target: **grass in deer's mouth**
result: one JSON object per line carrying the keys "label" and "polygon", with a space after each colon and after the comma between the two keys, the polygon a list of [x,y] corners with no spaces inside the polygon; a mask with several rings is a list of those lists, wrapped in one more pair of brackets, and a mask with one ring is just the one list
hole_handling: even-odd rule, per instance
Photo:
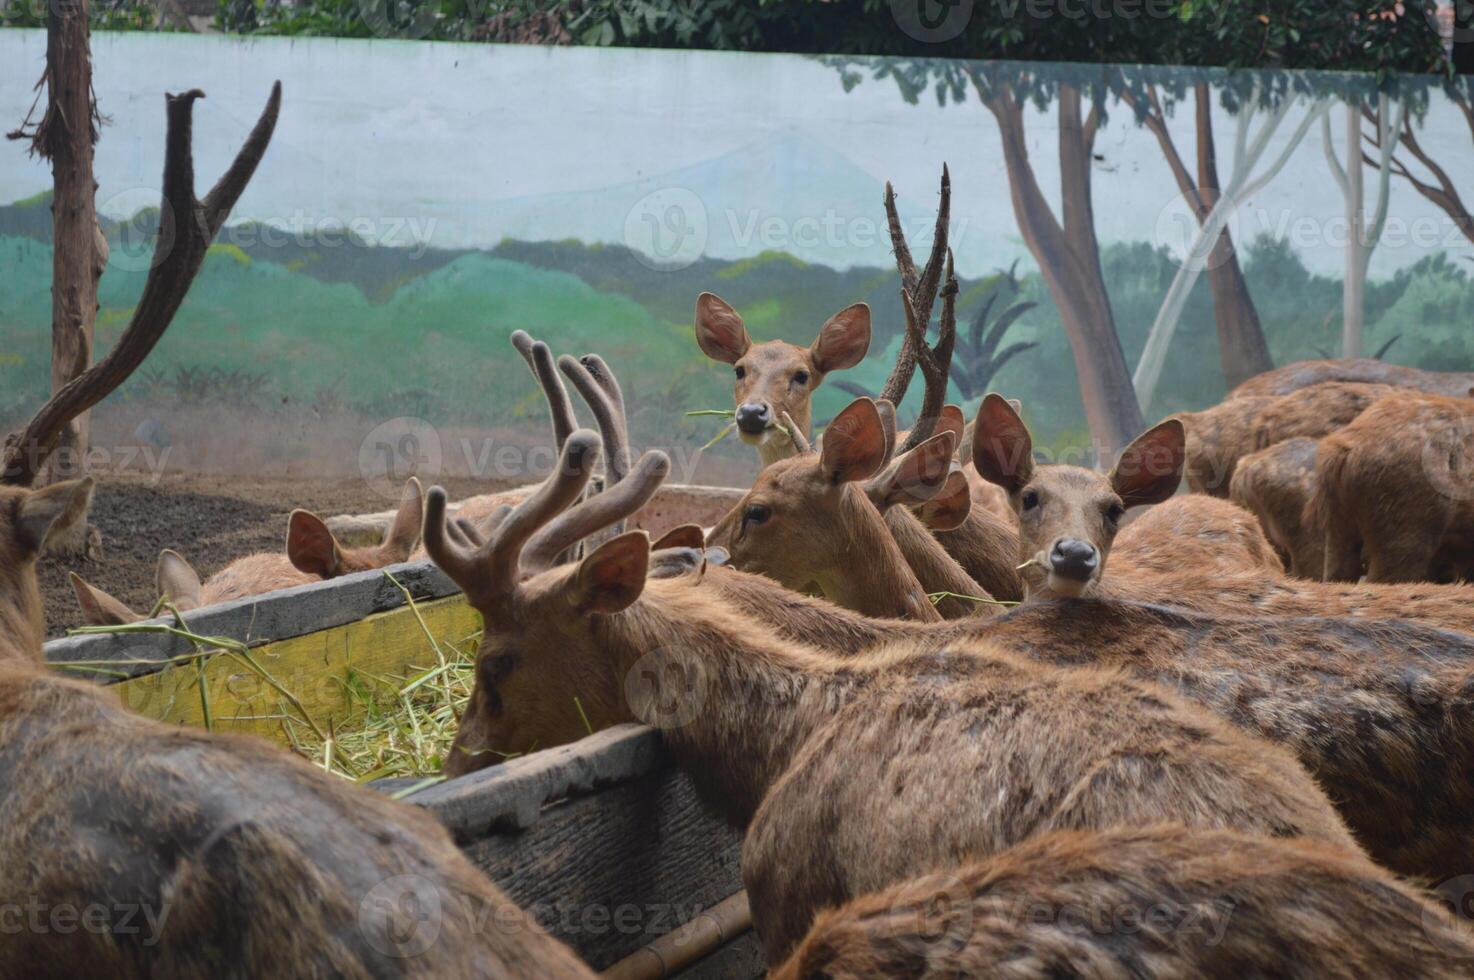
{"label": "grass in deer's mouth", "polygon": [[731,419],[710,441],[702,446],[698,451],[703,452],[715,445],[736,429],[735,410],[727,409],[704,409],[685,412],[686,417],[709,416],[716,416]]}

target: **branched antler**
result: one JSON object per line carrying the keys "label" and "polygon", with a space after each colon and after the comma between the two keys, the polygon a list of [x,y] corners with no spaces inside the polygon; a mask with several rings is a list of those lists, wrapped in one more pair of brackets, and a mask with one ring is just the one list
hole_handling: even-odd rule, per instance
{"label": "branched antler", "polygon": [[[948,169],[944,163],[941,180],[940,198],[932,248],[926,266],[918,273],[906,241],[896,206],[894,191],[889,181],[886,186],[885,207],[891,240],[904,293],[908,295],[921,324],[923,337],[930,320],[948,251],[948,236],[950,216],[950,177]],[[905,396],[921,355],[908,325],[908,331],[902,342],[895,366],[878,396],[899,406]]]}
{"label": "branched antler", "polygon": [[111,351],[97,363],[56,392],[21,431],[6,438],[1,480],[8,485],[30,486],[68,423],[114,391],[147,357],[172,321],[205,257],[206,251],[255,171],[271,139],[280,108],[281,86],[276,82],[263,112],[232,164],[203,200],[195,198],[191,135],[193,102],[205,94],[198,90],[166,96],[167,131],[159,234],[152,265],[130,324]]}
{"label": "branched antler", "polygon": [[946,399],[950,367],[956,340],[956,299],[960,289],[954,273],[952,253],[949,248],[946,252],[946,278],[941,290],[942,303],[937,343],[929,346],[925,339],[925,320],[909,294],[903,289],[902,300],[907,322],[907,335],[916,352],[916,360],[924,379],[924,396],[920,414],[897,455],[903,454],[919,445],[933,434]]}

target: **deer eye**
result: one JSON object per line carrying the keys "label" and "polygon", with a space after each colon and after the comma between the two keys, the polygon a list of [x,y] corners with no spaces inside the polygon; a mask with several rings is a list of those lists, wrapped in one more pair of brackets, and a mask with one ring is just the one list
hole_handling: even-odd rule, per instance
{"label": "deer eye", "polygon": [[809,376],[808,372],[800,370],[795,373],[793,377],[793,383],[799,385],[807,385],[810,376]]}
{"label": "deer eye", "polygon": [[1035,509],[1039,504],[1039,496],[1037,492],[1033,490],[1025,490],[1021,499],[1023,510],[1030,510]]}
{"label": "deer eye", "polygon": [[745,379],[746,371],[745,367],[739,365],[734,368],[735,377],[739,380]]}
{"label": "deer eye", "polygon": [[761,524],[765,522],[770,518],[771,514],[770,508],[765,505],[757,504],[753,504],[748,507],[744,514],[743,520],[745,524]]}
{"label": "deer eye", "polygon": [[1124,507],[1118,503],[1113,503],[1108,509],[1106,513],[1106,518],[1109,523],[1113,525],[1118,524],[1121,519],[1124,515]]}

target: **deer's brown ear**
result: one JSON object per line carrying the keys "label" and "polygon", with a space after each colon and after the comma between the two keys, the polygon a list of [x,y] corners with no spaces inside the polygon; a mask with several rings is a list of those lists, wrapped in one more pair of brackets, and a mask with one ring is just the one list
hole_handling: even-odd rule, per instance
{"label": "deer's brown ear", "polygon": [[287,557],[299,571],[326,579],[334,577],[341,573],[341,553],[336,540],[321,518],[310,512],[298,509],[290,514],[286,545]]}
{"label": "deer's brown ear", "polygon": [[695,331],[698,343],[709,358],[726,363],[733,364],[743,356],[752,344],[742,319],[735,309],[714,294],[704,292],[697,298],[695,314]]}
{"label": "deer's brown ear", "polygon": [[160,553],[156,573],[156,587],[161,597],[182,611],[197,608],[201,602],[202,585],[197,573],[183,557],[172,550],[166,549]]}
{"label": "deer's brown ear", "polygon": [[407,560],[417,545],[422,531],[424,515],[423,495],[421,485],[417,478],[411,477],[405,485],[400,505],[380,547],[380,553],[392,563]]}
{"label": "deer's brown ear", "polygon": [[933,435],[949,431],[953,433],[956,440],[955,445],[960,448],[966,427],[966,421],[964,413],[960,406],[953,404],[946,404],[941,409]]}
{"label": "deer's brown ear", "polygon": [[953,469],[949,474],[940,491],[930,500],[921,503],[913,509],[919,519],[932,531],[947,531],[957,528],[966,520],[972,505],[972,498],[966,475],[959,469]]}
{"label": "deer's brown ear", "polygon": [[811,346],[811,355],[816,370],[822,373],[850,368],[859,363],[867,354],[871,336],[871,312],[866,303],[856,303],[835,314],[823,325],[818,336]]}
{"label": "deer's brown ear", "polygon": [[107,593],[92,586],[74,572],[68,572],[69,580],[82,611],[84,622],[90,625],[108,626],[126,624],[139,621],[144,618],[135,613],[120,601]]}
{"label": "deer's brown ear", "polygon": [[1018,493],[1033,475],[1032,439],[1019,414],[1007,400],[995,393],[988,393],[980,405],[973,432],[972,461],[983,478],[1002,487],[1011,494]]}
{"label": "deer's brown ear", "polygon": [[582,611],[609,614],[616,613],[626,608],[638,599],[644,588],[650,561],[650,539],[645,531],[632,531],[610,539],[581,561],[574,580],[574,605]]}
{"label": "deer's brown ear", "polygon": [[1122,454],[1111,474],[1112,487],[1127,507],[1160,503],[1173,495],[1180,485],[1185,459],[1185,429],[1180,419],[1171,418],[1148,430],[1131,443]]}
{"label": "deer's brown ear", "polygon": [[705,547],[704,530],[697,524],[683,524],[666,532],[651,547],[651,551],[680,548],[694,549],[700,551]]}
{"label": "deer's brown ear", "polygon": [[952,456],[955,449],[955,435],[948,431],[934,435],[898,459],[880,476],[867,485],[867,493],[872,501],[882,511],[897,504],[916,505],[930,499],[945,486],[952,463]]}
{"label": "deer's brown ear", "polygon": [[15,531],[18,543],[30,557],[39,554],[48,538],[71,530],[80,522],[85,522],[90,505],[94,484],[91,477],[77,480],[63,481],[29,493],[22,498],[18,506]]}
{"label": "deer's brown ear", "polygon": [[835,417],[824,430],[821,451],[821,466],[832,484],[836,484],[866,479],[873,475],[886,461],[887,448],[884,424],[874,402],[868,398],[861,398],[854,401]]}

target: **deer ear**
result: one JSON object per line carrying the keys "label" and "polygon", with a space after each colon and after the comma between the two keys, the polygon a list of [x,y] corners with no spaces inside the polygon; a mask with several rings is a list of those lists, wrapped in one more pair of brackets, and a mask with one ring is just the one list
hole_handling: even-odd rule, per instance
{"label": "deer ear", "polygon": [[714,294],[704,292],[696,299],[695,330],[698,343],[709,358],[732,365],[743,356],[752,344],[740,315],[728,304]]}
{"label": "deer ear", "polygon": [[26,551],[28,556],[39,554],[48,538],[71,530],[80,522],[85,522],[95,482],[88,477],[79,480],[63,481],[29,493],[22,498],[18,506],[15,531],[19,543]]}
{"label": "deer ear", "polygon": [[182,556],[172,550],[166,549],[160,553],[156,573],[156,587],[161,597],[171,602],[178,609],[185,610],[197,608],[201,602],[202,585],[196,572]]}
{"label": "deer ear", "polygon": [[1017,493],[1032,477],[1033,464],[1031,436],[1015,408],[997,393],[988,393],[981,403],[974,427],[972,446],[972,461],[983,478],[1002,487],[1011,494]]}
{"label": "deer ear", "polygon": [[144,619],[114,597],[92,586],[74,572],[68,572],[69,580],[82,611],[84,621],[89,625],[111,626],[128,624]]}
{"label": "deer ear", "polygon": [[1139,436],[1123,452],[1111,474],[1112,487],[1127,507],[1160,503],[1173,495],[1179,487],[1185,460],[1185,430],[1182,422],[1175,417],[1161,423]]}
{"label": "deer ear", "polygon": [[915,504],[928,500],[942,489],[947,480],[955,447],[955,435],[949,431],[932,436],[899,458],[887,471],[867,485],[867,493],[877,508],[883,511],[898,503]]}
{"label": "deer ear", "polygon": [[405,485],[400,505],[379,549],[380,553],[392,563],[408,560],[419,540],[423,528],[424,510],[422,488],[417,478],[411,477]]}
{"label": "deer ear", "polygon": [[608,614],[616,613],[626,608],[638,599],[644,588],[650,561],[650,539],[645,531],[632,531],[608,540],[581,561],[574,580],[575,604],[581,611]]}
{"label": "deer ear", "polygon": [[868,398],[861,398],[854,401],[836,416],[824,430],[821,449],[820,465],[833,485],[866,479],[873,475],[886,461],[887,446],[883,422],[874,402]]}
{"label": "deer ear", "polygon": [[668,549],[683,548],[702,550],[705,544],[705,538],[703,530],[700,526],[693,524],[683,524],[666,532],[652,545],[651,550],[656,551]]}
{"label": "deer ear", "polygon": [[871,337],[871,312],[866,303],[856,303],[835,314],[823,325],[818,336],[811,346],[811,354],[816,370],[822,373],[850,368],[859,363],[867,353]]}
{"label": "deer ear", "polygon": [[334,577],[341,573],[341,553],[336,540],[320,517],[310,512],[298,509],[290,514],[286,545],[287,557],[299,571],[326,579]]}
{"label": "deer ear", "polygon": [[931,499],[920,504],[914,510],[920,520],[932,531],[947,531],[957,528],[966,520],[972,505],[972,498],[966,475],[959,469],[952,469],[939,492]]}
{"label": "deer ear", "polygon": [[945,404],[940,412],[933,435],[939,434],[943,432],[952,432],[955,437],[955,443],[956,447],[961,447],[966,424],[965,416],[960,406],[953,404]]}

